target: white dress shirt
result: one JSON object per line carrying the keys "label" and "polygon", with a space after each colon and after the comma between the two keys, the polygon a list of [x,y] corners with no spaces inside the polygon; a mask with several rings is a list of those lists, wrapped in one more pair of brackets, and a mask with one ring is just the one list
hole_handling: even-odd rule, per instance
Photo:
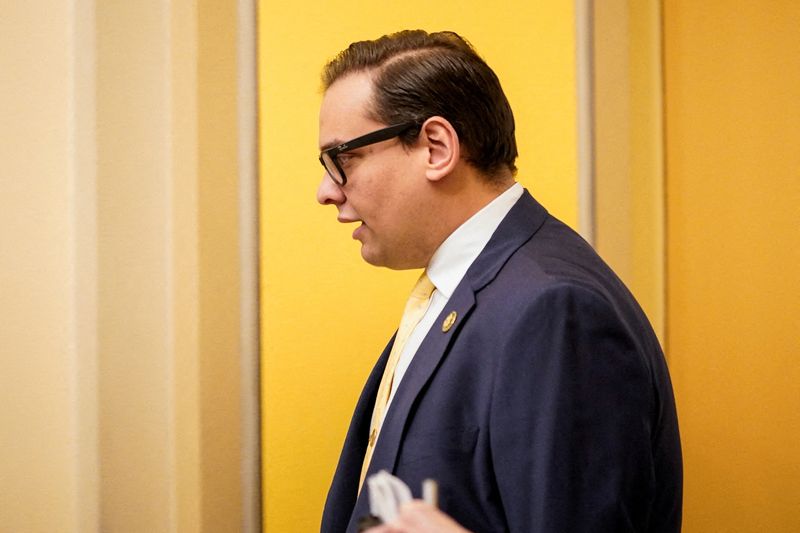
{"label": "white dress shirt", "polygon": [[430,306],[409,337],[399,358],[395,371],[389,401],[383,413],[387,412],[396,390],[419,347],[469,268],[486,245],[501,222],[525,191],[519,183],[515,184],[485,206],[460,226],[441,244],[432,257],[427,269],[427,275],[436,288],[432,294]]}

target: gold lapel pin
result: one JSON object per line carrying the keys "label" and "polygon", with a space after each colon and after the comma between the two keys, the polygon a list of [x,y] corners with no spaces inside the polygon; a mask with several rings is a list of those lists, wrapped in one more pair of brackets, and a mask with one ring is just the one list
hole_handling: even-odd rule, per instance
{"label": "gold lapel pin", "polygon": [[448,332],[456,321],[457,317],[457,313],[455,311],[451,311],[445,319],[442,324],[442,332]]}

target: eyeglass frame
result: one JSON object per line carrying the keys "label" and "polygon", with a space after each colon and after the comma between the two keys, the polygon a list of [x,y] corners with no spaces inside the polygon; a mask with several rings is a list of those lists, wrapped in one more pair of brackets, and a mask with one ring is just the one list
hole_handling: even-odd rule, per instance
{"label": "eyeglass frame", "polygon": [[[319,157],[320,162],[330,178],[340,186],[344,186],[347,182],[347,177],[337,158],[339,154],[348,151],[378,143],[399,136],[406,131],[414,127],[419,127],[421,122],[415,121],[393,125],[371,132],[335,146],[321,151]],[[341,182],[333,175],[324,160],[324,156],[328,157],[334,165],[336,169],[341,177]]]}

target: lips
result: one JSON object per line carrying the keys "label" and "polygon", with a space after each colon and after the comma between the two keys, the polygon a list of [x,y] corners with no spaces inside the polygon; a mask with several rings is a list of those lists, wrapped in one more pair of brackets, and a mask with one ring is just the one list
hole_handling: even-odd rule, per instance
{"label": "lips", "polygon": [[354,239],[359,239],[359,236],[365,226],[362,222],[353,232],[352,237]]}
{"label": "lips", "polygon": [[345,216],[339,215],[336,220],[341,223],[353,223],[360,222],[359,226],[353,231],[352,236],[353,239],[358,239],[358,236],[361,232],[365,225],[360,219],[356,218],[352,218]]}

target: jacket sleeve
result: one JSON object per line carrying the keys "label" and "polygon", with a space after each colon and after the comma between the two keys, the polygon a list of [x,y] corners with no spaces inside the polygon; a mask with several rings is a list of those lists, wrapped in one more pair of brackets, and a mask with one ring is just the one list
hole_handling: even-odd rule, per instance
{"label": "jacket sleeve", "polygon": [[628,532],[645,530],[655,486],[651,445],[654,396],[648,363],[624,321],[602,296],[586,288],[563,284],[549,288],[524,309],[519,310],[512,331],[497,355],[490,412],[490,446],[497,487],[510,532]]}

